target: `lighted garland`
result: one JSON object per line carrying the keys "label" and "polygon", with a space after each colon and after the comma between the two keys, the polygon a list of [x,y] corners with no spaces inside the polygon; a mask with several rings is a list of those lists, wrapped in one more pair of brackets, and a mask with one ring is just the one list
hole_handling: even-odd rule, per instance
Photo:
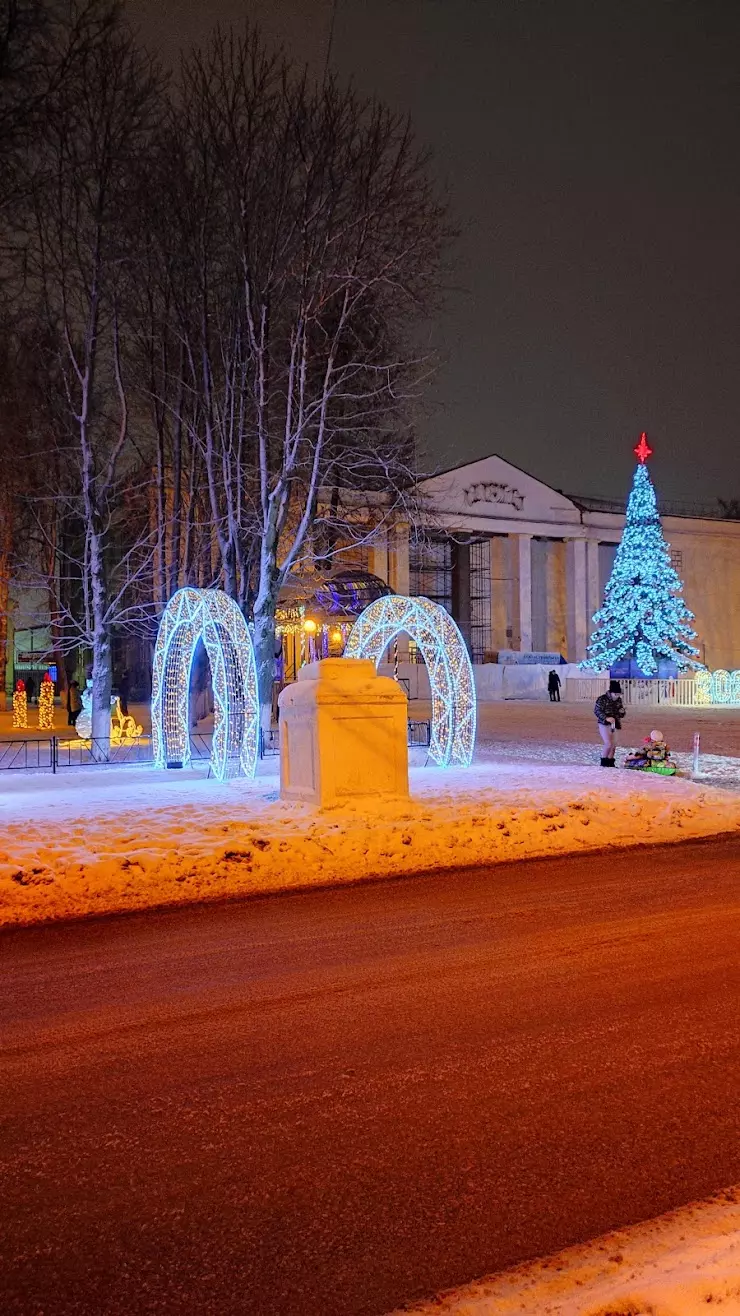
{"label": "lighted garland", "polygon": [[695,678],[695,685],[698,705],[708,706],[713,704],[732,705],[740,705],[740,670],[728,671],[724,669],[718,669],[712,672],[706,671],[697,672]]}
{"label": "lighted garland", "polygon": [[399,634],[406,633],[419,646],[429,674],[432,703],[430,758],[440,766],[455,765],[468,766],[472,760],[476,726],[476,699],[473,671],[466,645],[458,628],[445,609],[427,599],[393,595],[376,600],[363,611],[350,632],[344,652],[346,658],[369,658],[378,665],[389,646]]}
{"label": "lighted garland", "polygon": [[16,684],[12,702],[13,710],[13,720],[12,724],[14,729],[24,729],[28,727],[27,695],[24,681],[20,678]]}
{"label": "lighted garland", "polygon": [[38,729],[52,730],[54,726],[54,684],[47,672],[42,679],[39,692],[38,711]]}
{"label": "lighted garland", "polygon": [[244,619],[236,604],[223,591],[188,588],[178,591],[169,602],[161,620],[154,652],[152,702],[152,734],[155,766],[162,767],[172,764],[187,766],[191,758],[189,715],[190,676],[197,645],[202,638],[209,659],[215,704],[211,767],[215,777],[221,781],[236,775],[253,776],[256,768],[259,728],[259,705],[255,659],[251,638]]}

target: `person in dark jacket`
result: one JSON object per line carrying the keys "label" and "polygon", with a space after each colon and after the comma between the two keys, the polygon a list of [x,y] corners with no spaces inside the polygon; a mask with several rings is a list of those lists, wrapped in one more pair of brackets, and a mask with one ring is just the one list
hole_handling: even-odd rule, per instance
{"label": "person in dark jacket", "polygon": [[67,696],[68,725],[72,727],[76,726],[77,719],[82,709],[82,702],[79,684],[75,679],[69,684]]}
{"label": "person in dark jacket", "polygon": [[548,676],[548,691],[551,702],[560,702],[560,694],[561,682],[559,677],[555,671],[551,670]]}
{"label": "person in dark jacket", "polygon": [[122,672],[118,685],[118,693],[121,711],[124,716],[128,716],[128,702],[130,687],[130,677],[127,669]]}
{"label": "person in dark jacket", "polygon": [[618,681],[612,680],[609,685],[609,691],[598,697],[593,707],[604,752],[601,758],[601,767],[615,767],[615,752],[616,734],[621,728],[621,724],[625,716],[625,711],[621,696],[621,686]]}
{"label": "person in dark jacket", "polygon": [[33,703],[36,689],[35,682],[32,676],[29,676],[25,682],[25,686],[27,698],[27,705],[30,707]]}

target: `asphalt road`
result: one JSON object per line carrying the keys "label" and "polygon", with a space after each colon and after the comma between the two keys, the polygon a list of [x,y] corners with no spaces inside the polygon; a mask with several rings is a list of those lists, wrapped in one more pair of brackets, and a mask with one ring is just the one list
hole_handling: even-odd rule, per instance
{"label": "asphalt road", "polygon": [[740,842],[733,841],[523,864],[364,887],[5,934],[0,940],[0,1310],[4,1316],[135,1316],[139,1313],[222,1316],[356,1316],[386,1312],[398,1304],[667,1209],[740,1180]]}

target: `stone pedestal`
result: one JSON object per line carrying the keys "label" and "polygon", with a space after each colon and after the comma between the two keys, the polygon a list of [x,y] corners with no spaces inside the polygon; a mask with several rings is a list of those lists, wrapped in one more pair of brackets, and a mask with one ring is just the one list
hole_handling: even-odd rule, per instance
{"label": "stone pedestal", "polygon": [[323,807],[333,807],[361,797],[408,796],[407,702],[403,689],[392,678],[377,676],[374,663],[368,660],[330,658],[302,667],[296,682],[279,693],[280,723],[281,799],[296,799]]}

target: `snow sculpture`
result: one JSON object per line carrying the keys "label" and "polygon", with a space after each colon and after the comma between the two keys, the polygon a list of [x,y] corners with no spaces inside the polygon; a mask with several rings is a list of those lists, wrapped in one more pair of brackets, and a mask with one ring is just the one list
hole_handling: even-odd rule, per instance
{"label": "snow sculpture", "polygon": [[296,681],[284,688],[279,697],[281,799],[300,800],[322,808],[332,808],[358,798],[408,797],[408,761],[407,698],[397,681],[377,673],[374,661],[330,657],[301,667]]}
{"label": "snow sculpture", "polygon": [[473,669],[465,642],[456,624],[444,608],[423,597],[410,598],[399,594],[376,600],[362,612],[349,635],[344,653],[344,658],[369,658],[378,666],[386,649],[400,633],[407,633],[419,647],[428,670],[432,697],[430,758],[440,766],[456,765],[469,766],[472,759],[476,727],[476,696]]}
{"label": "snow sculpture", "polygon": [[152,700],[152,731],[155,766],[188,766],[191,756],[189,713],[189,697],[191,669],[198,641],[203,640],[210,664],[215,706],[211,769],[219,781],[237,775],[253,776],[256,768],[259,727],[259,705],[254,651],[245,620],[235,603],[222,591],[187,587],[177,591],[167,605],[160,624],[154,653]]}
{"label": "snow sculpture", "polygon": [[89,740],[92,733],[92,687],[86,685],[81,694],[82,709],[76,721],[75,728],[78,736],[83,740]]}

